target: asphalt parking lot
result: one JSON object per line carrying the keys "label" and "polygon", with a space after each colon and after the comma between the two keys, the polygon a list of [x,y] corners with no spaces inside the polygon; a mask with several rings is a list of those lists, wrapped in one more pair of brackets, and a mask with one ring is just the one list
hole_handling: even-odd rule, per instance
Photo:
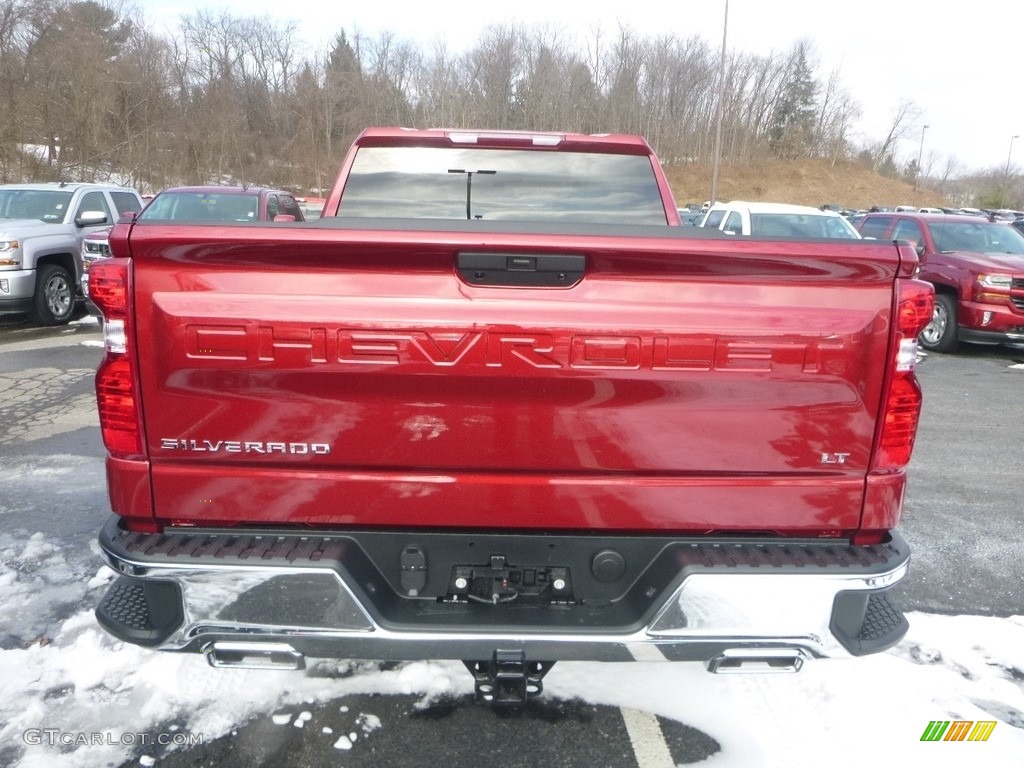
{"label": "asphalt parking lot", "polygon": [[908,488],[901,530],[913,549],[911,571],[900,587],[905,608],[930,612],[1008,616],[1024,613],[1024,481],[1021,474],[1021,442],[1024,423],[1024,350],[1000,347],[965,346],[955,355],[929,354],[917,368],[925,400],[913,457],[908,473]]}

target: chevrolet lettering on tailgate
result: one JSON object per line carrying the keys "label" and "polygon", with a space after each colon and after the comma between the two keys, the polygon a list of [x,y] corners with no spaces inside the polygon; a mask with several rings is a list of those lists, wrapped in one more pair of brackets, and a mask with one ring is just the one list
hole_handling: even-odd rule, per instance
{"label": "chevrolet lettering on tailgate", "polygon": [[189,360],[233,361],[247,363],[390,365],[423,363],[442,368],[478,366],[493,368],[524,365],[539,369],[608,368],[693,371],[770,371],[778,369],[808,373],[821,372],[826,358],[840,359],[844,344],[835,340],[772,340],[702,335],[598,335],[558,334],[550,332],[434,331],[410,329],[380,330],[316,327],[310,328],[254,326],[189,325],[186,332],[186,354]]}

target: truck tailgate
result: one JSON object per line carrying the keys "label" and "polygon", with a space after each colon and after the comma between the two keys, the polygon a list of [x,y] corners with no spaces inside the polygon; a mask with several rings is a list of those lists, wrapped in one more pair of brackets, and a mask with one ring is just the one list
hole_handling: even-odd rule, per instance
{"label": "truck tailgate", "polygon": [[[619,228],[622,232],[506,233],[479,228],[407,231],[314,226],[227,227],[134,225],[130,237],[140,369],[141,399],[156,518],[187,525],[246,523],[433,528],[695,532],[760,531],[836,535],[858,527],[886,367],[898,253],[889,243],[821,241],[803,243],[681,237],[678,228]],[[548,257],[583,257],[583,276],[566,275],[567,287],[478,283],[467,254],[526,271]]]}

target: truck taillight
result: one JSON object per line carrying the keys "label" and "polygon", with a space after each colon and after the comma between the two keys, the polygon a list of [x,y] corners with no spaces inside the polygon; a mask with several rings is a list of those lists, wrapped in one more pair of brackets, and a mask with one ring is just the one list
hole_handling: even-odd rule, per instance
{"label": "truck taillight", "polygon": [[901,279],[897,281],[897,292],[895,322],[896,326],[881,420],[880,433],[873,469],[885,471],[901,469],[909,463],[915,439],[922,403],[922,393],[914,372],[917,358],[917,336],[932,319],[934,307],[934,290],[930,284],[922,281]]}
{"label": "truck taillight", "polygon": [[130,344],[128,285],[129,286],[131,259],[117,258],[98,261],[91,268],[89,281],[90,297],[103,314],[105,355],[98,368],[96,376],[97,403],[101,432],[106,448],[112,457],[126,459],[144,458],[144,454],[137,375],[135,371],[134,354]]}
{"label": "truck taillight", "polygon": [[129,265],[129,259],[105,259],[95,262],[90,268],[90,297],[103,314],[106,321],[115,320],[124,320],[127,313],[127,289]]}
{"label": "truck taillight", "polygon": [[122,357],[113,358],[108,354],[101,364],[96,377],[98,411],[103,440],[110,454],[119,458],[132,458],[142,456],[141,433],[138,416],[138,405],[135,393],[134,375],[131,364]]}

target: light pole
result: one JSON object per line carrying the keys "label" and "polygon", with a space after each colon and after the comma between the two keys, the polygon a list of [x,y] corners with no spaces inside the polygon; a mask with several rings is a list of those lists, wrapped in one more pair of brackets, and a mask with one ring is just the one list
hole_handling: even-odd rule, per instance
{"label": "light pole", "polygon": [[454,174],[465,174],[467,179],[466,192],[466,219],[469,220],[472,218],[472,206],[471,202],[472,180],[474,174],[495,175],[497,170],[490,169],[476,169],[472,170],[462,169],[449,169],[447,173]]}
{"label": "light pole", "polygon": [[922,126],[918,158],[915,173],[914,190],[915,194],[918,191],[920,174],[921,174],[921,165],[923,154],[923,148],[926,129],[930,128],[928,124]]}
{"label": "light pole", "polygon": [[1013,135],[1010,140],[1007,161],[1004,173],[1004,177],[1000,197],[1000,208],[1005,208],[1005,195],[1008,182],[1008,177],[1012,154],[1013,144],[1015,140],[1020,137],[1017,135]]}
{"label": "light pole", "polygon": [[728,0],[725,0],[725,7],[719,80],[719,90],[716,108],[716,127],[713,162],[710,205],[714,205],[717,199],[717,192],[721,147],[721,141],[723,114],[723,105],[725,93],[726,50],[728,15]]}

